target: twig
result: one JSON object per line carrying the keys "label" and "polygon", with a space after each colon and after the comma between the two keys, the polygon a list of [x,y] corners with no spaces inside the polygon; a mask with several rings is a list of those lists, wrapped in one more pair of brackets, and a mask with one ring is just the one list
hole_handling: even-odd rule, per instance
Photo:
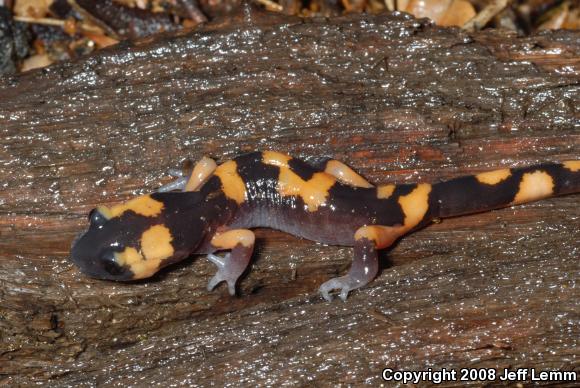
{"label": "twig", "polygon": [[283,9],[283,7],[279,4],[271,0],[254,0],[258,3],[265,6],[267,8],[274,11],[281,12]]}
{"label": "twig", "polygon": [[207,18],[199,8],[199,6],[197,0],[181,0],[181,3],[186,10],[189,15],[191,19],[197,23],[201,23],[206,22],[209,20]]}
{"label": "twig", "polygon": [[[46,25],[57,26],[64,28],[66,22],[65,20],[50,18],[35,18],[23,16],[14,16],[13,20],[21,22]],[[79,26],[81,30],[89,32],[98,33],[103,33],[102,29],[98,27],[94,26],[84,25],[86,24],[80,24]]]}
{"label": "twig", "polygon": [[489,21],[506,7],[509,1],[510,0],[494,0],[484,8],[476,15],[471,19],[464,24],[462,28],[469,31],[473,31],[478,30],[485,26]]}
{"label": "twig", "polygon": [[116,31],[106,24],[105,22],[94,16],[88,11],[84,8],[79,5],[75,0],[68,0],[69,5],[76,11],[81,14],[84,19],[90,21],[99,26],[102,30],[106,32],[106,35],[118,40],[120,39]]}

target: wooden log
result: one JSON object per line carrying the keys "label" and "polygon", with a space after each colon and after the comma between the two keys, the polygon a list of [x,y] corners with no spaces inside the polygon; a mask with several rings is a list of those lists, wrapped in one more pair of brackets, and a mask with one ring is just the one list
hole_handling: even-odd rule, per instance
{"label": "wooden log", "polygon": [[349,268],[352,249],[319,245],[274,231],[258,230],[259,243],[251,273],[241,282],[240,297],[230,298],[224,286],[211,294],[204,289],[215,268],[203,258],[193,258],[163,271],[151,280],[123,284],[87,279],[68,261],[70,241],[87,226],[86,213],[97,204],[112,204],[152,190],[170,180],[164,172],[186,160],[209,155],[222,161],[251,149],[274,149],[305,157],[326,155],[341,159],[374,182],[433,181],[494,168],[579,158],[580,32],[549,32],[525,38],[494,30],[468,34],[457,29],[440,28],[405,15],[353,15],[327,20],[266,16],[246,6],[238,16],[201,27],[195,31],[118,45],[76,62],[63,64],[0,80],[0,383],[9,385],[144,384],[277,384],[380,383],[382,368],[409,369],[479,367],[578,370],[580,328],[578,301],[580,211],[576,195],[445,221],[408,236],[383,256],[384,269],[375,281],[343,302],[326,303],[317,293],[319,284]]}

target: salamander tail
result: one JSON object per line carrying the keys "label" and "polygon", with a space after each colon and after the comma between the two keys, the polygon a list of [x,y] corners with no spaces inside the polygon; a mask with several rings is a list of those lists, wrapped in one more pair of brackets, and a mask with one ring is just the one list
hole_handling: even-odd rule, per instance
{"label": "salamander tail", "polygon": [[553,196],[580,192],[580,160],[562,162],[560,163],[549,163],[520,168],[496,170],[459,178],[435,184],[433,188],[433,194],[438,200],[438,217],[449,217],[480,212],[538,200]]}

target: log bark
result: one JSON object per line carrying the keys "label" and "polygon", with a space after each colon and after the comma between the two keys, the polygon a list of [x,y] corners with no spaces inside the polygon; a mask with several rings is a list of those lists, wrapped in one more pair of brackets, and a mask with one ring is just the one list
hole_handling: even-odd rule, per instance
{"label": "log bark", "polygon": [[67,260],[71,240],[87,226],[86,213],[97,204],[112,204],[167,183],[166,170],[206,154],[222,161],[251,149],[274,149],[304,157],[327,155],[345,161],[375,183],[433,181],[494,168],[579,158],[580,152],[580,33],[559,31],[524,38],[493,30],[470,34],[403,15],[351,15],[326,21],[264,15],[246,6],[238,16],[201,27],[195,31],[121,44],[84,59],[0,80],[0,384],[50,383],[54,385],[180,384],[277,384],[380,383],[382,368],[409,369],[477,367],[578,370],[580,352],[579,259],[580,212],[578,194],[482,214],[447,220],[408,236],[383,255],[382,273],[367,287],[352,294],[347,302],[326,303],[316,292],[320,283],[347,270],[353,249],[319,245],[274,231],[258,230],[258,247],[250,274],[241,282],[240,297],[230,298],[224,286],[211,294],[204,289],[214,269],[204,258],[193,258],[167,269],[151,280],[123,284],[87,279]]}

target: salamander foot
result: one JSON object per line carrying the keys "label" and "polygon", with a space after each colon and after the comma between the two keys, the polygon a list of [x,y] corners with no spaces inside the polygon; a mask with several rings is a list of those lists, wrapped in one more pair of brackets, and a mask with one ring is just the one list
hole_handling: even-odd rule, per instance
{"label": "salamander foot", "polygon": [[218,271],[211,279],[208,283],[207,286],[208,291],[212,291],[217,285],[223,281],[227,281],[228,289],[230,295],[235,295],[236,289],[235,290],[236,283],[241,274],[234,268],[229,265],[231,260],[231,254],[227,253],[224,257],[222,257],[212,254],[208,254],[207,258],[218,267]]}
{"label": "salamander foot", "polygon": [[327,281],[320,286],[319,291],[324,299],[330,302],[333,298],[330,294],[331,291],[336,290],[340,290],[339,296],[341,300],[346,301],[349,293],[352,290],[360,287],[366,283],[362,284],[359,280],[353,278],[348,275],[340,277],[334,278]]}
{"label": "salamander foot", "polygon": [[223,281],[227,282],[230,295],[235,295],[236,288],[236,283],[248,267],[253,250],[255,237],[252,231],[244,229],[235,229],[216,234],[212,239],[211,244],[214,249],[230,249],[232,250],[223,257],[212,254],[208,254],[207,258],[218,267],[218,271],[209,282],[207,287],[210,292],[214,287]]}
{"label": "salamander foot", "polygon": [[182,171],[174,169],[169,169],[168,174],[176,179],[169,183],[158,188],[156,192],[168,192],[176,190],[180,191],[184,191],[186,185],[188,181],[188,178]]}
{"label": "salamander foot", "polygon": [[[336,290],[340,290],[339,297],[345,302],[350,291],[364,286],[370,282],[378,273],[378,259],[376,245],[375,241],[368,239],[365,235],[359,236],[361,233],[357,231],[355,235],[354,254],[354,259],[348,273],[344,276],[331,279],[320,286],[319,290],[324,299],[328,301],[332,301],[331,291]],[[364,231],[366,227],[362,227],[358,231]]]}
{"label": "salamander foot", "polygon": [[176,190],[181,191],[196,191],[210,178],[217,167],[215,161],[207,157],[203,157],[195,166],[189,175],[179,170],[171,169],[167,173],[177,179],[157,189],[157,192],[167,192]]}

